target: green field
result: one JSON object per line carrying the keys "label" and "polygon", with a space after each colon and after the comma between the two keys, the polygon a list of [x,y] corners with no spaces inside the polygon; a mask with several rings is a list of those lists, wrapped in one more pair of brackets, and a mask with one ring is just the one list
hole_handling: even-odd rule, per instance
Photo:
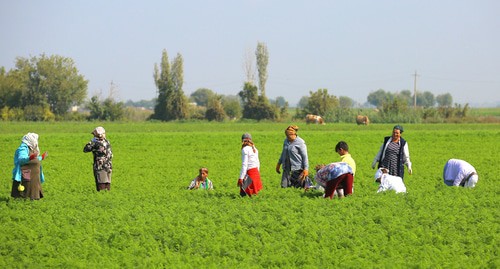
{"label": "green field", "polygon": [[[346,140],[357,165],[354,195],[341,200],[326,200],[317,192],[280,188],[280,177],[274,170],[281,151],[286,123],[28,123],[0,122],[0,225],[0,268],[9,268],[320,268],[499,268],[500,222],[499,154],[500,124],[406,124],[403,136],[409,143],[414,175],[404,177],[408,192],[405,196],[388,193],[377,194],[370,165],[384,137],[390,135],[393,124],[374,124],[367,126],[348,124],[306,125],[299,122],[299,134],[308,144],[310,165],[338,161],[339,157],[333,149],[338,140]],[[15,200],[10,198],[12,159],[23,135],[33,131],[40,135],[40,149],[49,151],[49,158],[43,162],[46,180],[43,186],[45,197],[41,201]],[[95,192],[91,155],[81,151],[97,125],[104,126],[113,148],[114,160],[113,182],[110,192]],[[243,132],[250,132],[259,151],[264,190],[253,198],[240,198],[236,184],[240,167],[240,137]],[[479,184],[473,189],[447,187],[442,182],[442,168],[449,157],[465,159],[475,166],[479,174]],[[215,189],[210,192],[185,190],[201,165],[208,167]]]}

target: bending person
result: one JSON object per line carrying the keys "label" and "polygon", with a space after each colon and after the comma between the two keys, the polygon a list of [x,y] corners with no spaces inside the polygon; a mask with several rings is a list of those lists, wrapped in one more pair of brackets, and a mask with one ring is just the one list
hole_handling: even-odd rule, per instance
{"label": "bending person", "polygon": [[474,188],[478,181],[478,175],[475,168],[470,164],[464,160],[456,159],[449,159],[445,165],[443,173],[444,183],[449,186],[455,186],[467,187]]}

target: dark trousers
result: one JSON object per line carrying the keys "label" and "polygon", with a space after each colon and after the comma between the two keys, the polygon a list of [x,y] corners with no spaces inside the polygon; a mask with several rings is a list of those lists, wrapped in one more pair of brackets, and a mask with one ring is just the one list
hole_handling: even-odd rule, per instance
{"label": "dark trousers", "polygon": [[353,181],[353,175],[349,173],[340,176],[327,182],[325,190],[325,198],[329,198],[332,199],[335,191],[339,185],[340,184],[342,184],[342,188],[344,192],[344,195],[351,195],[352,193]]}

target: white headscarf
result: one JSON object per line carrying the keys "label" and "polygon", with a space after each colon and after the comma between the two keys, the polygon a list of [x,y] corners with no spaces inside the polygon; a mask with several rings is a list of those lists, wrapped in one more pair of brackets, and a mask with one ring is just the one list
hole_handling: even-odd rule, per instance
{"label": "white headscarf", "polygon": [[29,148],[34,151],[39,152],[38,141],[38,134],[34,133],[28,133],[22,138],[22,142],[28,145]]}
{"label": "white headscarf", "polygon": [[98,138],[105,138],[105,129],[103,127],[99,126],[100,127],[96,127],[92,132],[93,135]]}

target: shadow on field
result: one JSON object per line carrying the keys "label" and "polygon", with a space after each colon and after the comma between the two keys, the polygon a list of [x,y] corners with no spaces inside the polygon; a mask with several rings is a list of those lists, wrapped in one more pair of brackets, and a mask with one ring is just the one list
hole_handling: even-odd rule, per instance
{"label": "shadow on field", "polygon": [[323,192],[318,191],[314,190],[307,190],[309,191],[304,191],[301,195],[301,197],[314,198],[322,197],[323,196]]}

